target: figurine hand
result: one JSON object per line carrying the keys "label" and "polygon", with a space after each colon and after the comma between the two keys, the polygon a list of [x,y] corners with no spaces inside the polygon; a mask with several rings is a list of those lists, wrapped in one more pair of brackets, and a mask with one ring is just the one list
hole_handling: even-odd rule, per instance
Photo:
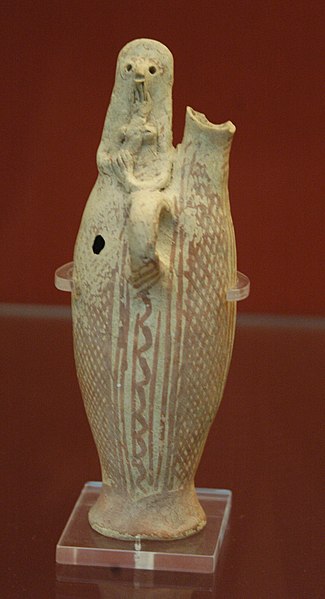
{"label": "figurine hand", "polygon": [[133,172],[134,163],[133,162],[133,158],[131,154],[128,150],[122,150],[119,154],[115,156],[110,158],[110,164],[113,171],[118,180],[128,189],[129,185],[128,186],[129,177]]}

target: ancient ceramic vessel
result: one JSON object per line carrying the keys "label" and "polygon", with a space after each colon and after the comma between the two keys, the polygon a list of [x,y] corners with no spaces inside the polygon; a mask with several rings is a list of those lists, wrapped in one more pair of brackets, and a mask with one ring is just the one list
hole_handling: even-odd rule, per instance
{"label": "ancient ceramic vessel", "polygon": [[75,247],[72,301],[74,341],[76,367],[87,414],[98,451],[102,471],[103,491],[88,515],[91,526],[104,535],[126,539],[135,537],[165,539],[181,538],[199,531],[206,524],[206,517],[196,497],[194,477],[208,432],[222,397],[232,350],[237,303],[226,300],[228,291],[236,285],[236,250],[227,189],[229,152],[235,128],[231,121],[220,125],[211,124],[205,116],[188,107],[183,141],[175,150],[172,145],[171,104],[173,61],[170,51],[159,42],[143,39],[125,45],[118,58],[115,83],[97,156],[98,177],[85,209]]}

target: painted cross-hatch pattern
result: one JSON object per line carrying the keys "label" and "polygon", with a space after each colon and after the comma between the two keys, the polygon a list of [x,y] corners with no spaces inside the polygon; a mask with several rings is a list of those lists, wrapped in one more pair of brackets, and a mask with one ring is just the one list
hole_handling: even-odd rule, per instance
{"label": "painted cross-hatch pattern", "polygon": [[[101,294],[91,301],[75,297],[73,303],[76,364],[87,413],[100,456],[104,482],[117,490],[138,497],[180,488],[193,479],[207,434],[221,397],[226,378],[235,325],[235,304],[224,301],[235,266],[235,252],[232,228],[223,201],[217,196],[204,165],[195,163],[190,173],[186,189],[173,199],[176,218],[170,241],[169,255],[163,277],[150,288],[143,291],[136,290],[127,279],[128,250],[127,235],[121,234],[117,261],[108,278],[102,282]],[[196,210],[196,222],[202,233],[199,242],[189,235],[185,225],[177,225],[177,217],[186,207]],[[79,272],[76,259],[76,278],[82,282],[83,273]]]}

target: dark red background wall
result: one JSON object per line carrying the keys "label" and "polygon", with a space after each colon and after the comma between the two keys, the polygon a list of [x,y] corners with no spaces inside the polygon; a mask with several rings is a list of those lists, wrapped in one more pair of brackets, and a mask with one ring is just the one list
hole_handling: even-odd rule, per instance
{"label": "dark red background wall", "polygon": [[56,267],[72,259],[73,246],[83,208],[96,176],[95,155],[113,82],[117,52],[126,42],[137,37],[151,37],[165,43],[173,52],[175,61],[174,112],[174,141],[181,142],[186,104],[204,112],[214,123],[230,119],[238,126],[231,158],[230,186],[232,209],[237,235],[239,269],[249,275],[252,283],[251,297],[240,306],[243,311],[308,314],[324,314],[324,196],[322,186],[322,149],[324,141],[322,126],[322,108],[324,12],[323,1],[191,1],[45,0],[22,1],[13,0],[1,2],[1,51],[3,95],[1,121],[2,169],[0,262],[0,301],[31,303],[68,303],[69,297],[53,288],[53,272]]}

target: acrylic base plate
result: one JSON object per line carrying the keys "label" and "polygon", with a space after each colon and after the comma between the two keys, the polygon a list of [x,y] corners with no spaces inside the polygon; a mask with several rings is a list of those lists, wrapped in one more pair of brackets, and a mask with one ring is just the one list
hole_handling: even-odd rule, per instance
{"label": "acrylic base plate", "polygon": [[139,569],[144,570],[161,570],[206,573],[210,573],[214,571],[225,533],[231,509],[231,491],[227,490],[207,489],[196,489],[199,500],[207,516],[207,524],[203,530],[196,534],[185,539],[170,541],[156,541],[136,539],[135,541],[124,541],[106,537],[98,533],[91,528],[88,521],[88,511],[98,497],[101,487],[101,483],[95,482],[87,482],[82,490],[56,548],[56,562],[61,564]]}

